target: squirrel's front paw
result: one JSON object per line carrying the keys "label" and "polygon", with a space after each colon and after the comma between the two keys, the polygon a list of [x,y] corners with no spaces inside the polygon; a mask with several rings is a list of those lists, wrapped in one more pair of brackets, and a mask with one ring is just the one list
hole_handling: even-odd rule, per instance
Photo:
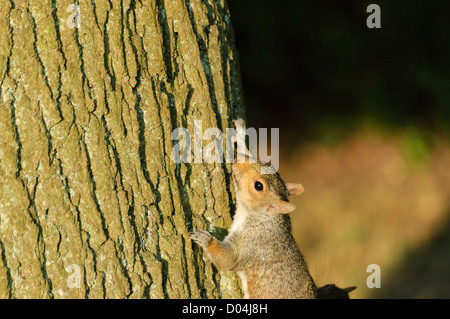
{"label": "squirrel's front paw", "polygon": [[197,230],[197,231],[190,233],[190,238],[199,245],[204,248],[207,248],[210,243],[212,239],[212,238],[211,234],[206,231],[202,230]]}

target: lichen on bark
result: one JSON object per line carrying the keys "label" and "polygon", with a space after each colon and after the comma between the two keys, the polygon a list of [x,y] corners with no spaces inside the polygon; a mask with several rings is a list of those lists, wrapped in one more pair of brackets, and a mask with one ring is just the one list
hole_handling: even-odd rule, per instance
{"label": "lichen on bark", "polygon": [[[80,27],[70,27],[71,1],[4,1],[0,3],[0,191],[0,298],[237,298],[241,296],[238,280],[233,273],[218,273],[208,260],[189,238],[188,233],[197,228],[220,232],[230,226],[234,195],[229,187],[230,169],[229,164],[175,163],[170,156],[173,143],[170,132],[182,126],[193,132],[194,120],[202,120],[203,128],[216,127],[224,131],[232,124],[232,119],[244,111],[237,59],[229,13],[225,2],[220,0],[76,1],[80,11]],[[67,280],[77,273],[66,270],[72,265],[79,267],[80,288],[70,288]]]}

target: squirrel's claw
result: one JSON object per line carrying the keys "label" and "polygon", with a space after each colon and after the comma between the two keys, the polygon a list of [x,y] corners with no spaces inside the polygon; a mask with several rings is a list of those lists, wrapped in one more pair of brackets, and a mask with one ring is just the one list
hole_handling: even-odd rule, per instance
{"label": "squirrel's claw", "polygon": [[190,233],[190,238],[199,245],[204,248],[208,247],[209,243],[211,242],[212,238],[211,233],[210,235],[207,231],[201,230],[197,230],[197,231]]}

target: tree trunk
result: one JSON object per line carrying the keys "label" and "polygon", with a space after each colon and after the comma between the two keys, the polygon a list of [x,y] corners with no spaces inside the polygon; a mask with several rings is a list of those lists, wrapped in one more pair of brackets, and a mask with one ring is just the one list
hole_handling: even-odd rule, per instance
{"label": "tree trunk", "polygon": [[228,8],[223,0],[127,0],[93,1],[46,0],[36,1],[0,0],[0,223],[0,298],[239,298],[241,294],[237,277],[232,273],[219,273],[189,238],[189,232],[195,229],[205,229],[219,234],[231,224],[234,194],[229,186],[231,168],[230,164],[176,163],[170,158],[174,142],[170,133],[179,126],[193,132],[194,120],[203,120],[202,128],[216,127],[224,131],[243,110],[238,66]]}

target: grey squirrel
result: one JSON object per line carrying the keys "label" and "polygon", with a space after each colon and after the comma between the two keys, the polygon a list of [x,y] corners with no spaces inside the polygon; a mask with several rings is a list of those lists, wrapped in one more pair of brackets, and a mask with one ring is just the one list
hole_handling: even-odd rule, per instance
{"label": "grey squirrel", "polygon": [[198,230],[190,234],[191,239],[203,248],[219,271],[235,271],[239,275],[245,298],[258,299],[270,298],[275,299],[301,298],[316,299],[318,295],[316,286],[310,274],[303,256],[298,247],[292,235],[290,218],[288,214],[297,208],[287,200],[289,196],[302,194],[304,190],[302,184],[285,183],[277,172],[270,174],[261,174],[262,168],[267,168],[271,165],[258,160],[254,163],[250,163],[250,157],[245,154],[239,154],[233,164],[232,177],[236,193],[237,206],[235,215],[227,236],[223,241],[219,241],[206,231]]}

